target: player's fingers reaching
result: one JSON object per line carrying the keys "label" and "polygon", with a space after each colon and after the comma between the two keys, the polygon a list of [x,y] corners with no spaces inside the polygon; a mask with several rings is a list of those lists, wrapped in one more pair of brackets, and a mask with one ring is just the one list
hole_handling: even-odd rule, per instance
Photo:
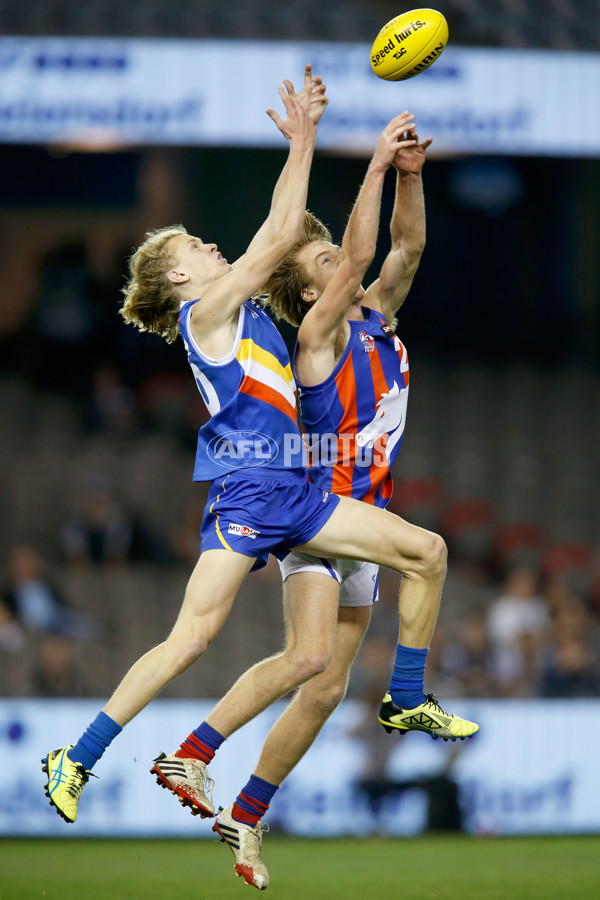
{"label": "player's fingers reaching", "polygon": [[316,125],[320,120],[327,105],[329,104],[329,100],[326,96],[322,98],[311,99],[311,102],[309,112],[309,117],[312,123]]}
{"label": "player's fingers reaching", "polygon": [[402,125],[406,126],[406,125],[414,120],[415,116],[408,111],[404,111],[404,112],[394,117],[388,124],[387,128],[394,129]]}
{"label": "player's fingers reaching", "polygon": [[419,145],[422,149],[422,150],[426,150],[432,143],[434,138],[430,137],[429,136],[426,140]]}
{"label": "player's fingers reaching", "polygon": [[266,112],[268,116],[272,119],[279,130],[283,131],[284,122],[276,111],[272,109],[267,109]]}
{"label": "player's fingers reaching", "polygon": [[289,96],[295,96],[295,90],[293,84],[287,79],[283,79],[283,82],[287,91]]}
{"label": "player's fingers reaching", "polygon": [[395,145],[395,151],[406,148],[410,148],[416,146],[416,142],[413,137],[408,139],[398,140]]}
{"label": "player's fingers reaching", "polygon": [[417,140],[416,135],[413,133],[415,126],[411,125],[405,126],[403,125],[390,132],[389,137],[390,142],[409,141],[416,144]]}
{"label": "player's fingers reaching", "polygon": [[293,102],[296,98],[297,95],[294,93],[293,86],[287,79],[284,79],[285,90],[281,85],[278,87],[278,91],[288,115],[289,116],[293,108]]}
{"label": "player's fingers reaching", "polygon": [[304,72],[304,84],[303,89],[310,92],[312,80],[314,80],[312,74],[312,64],[306,64]]}

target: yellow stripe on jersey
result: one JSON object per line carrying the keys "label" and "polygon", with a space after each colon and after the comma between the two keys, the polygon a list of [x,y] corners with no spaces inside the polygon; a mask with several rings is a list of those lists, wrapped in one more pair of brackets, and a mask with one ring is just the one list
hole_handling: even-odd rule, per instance
{"label": "yellow stripe on jersey", "polygon": [[296,407],[295,388],[295,383],[292,373],[290,364],[283,366],[276,356],[258,345],[251,338],[241,339],[236,357],[246,375],[266,385],[275,390],[285,398],[294,409]]}

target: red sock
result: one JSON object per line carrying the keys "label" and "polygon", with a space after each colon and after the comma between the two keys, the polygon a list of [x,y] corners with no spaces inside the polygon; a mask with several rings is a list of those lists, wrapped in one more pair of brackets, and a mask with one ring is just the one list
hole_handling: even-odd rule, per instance
{"label": "red sock", "polygon": [[208,763],[214,758],[215,752],[214,750],[202,742],[192,733],[181,745],[179,750],[175,754],[176,757],[185,758],[193,758]]}

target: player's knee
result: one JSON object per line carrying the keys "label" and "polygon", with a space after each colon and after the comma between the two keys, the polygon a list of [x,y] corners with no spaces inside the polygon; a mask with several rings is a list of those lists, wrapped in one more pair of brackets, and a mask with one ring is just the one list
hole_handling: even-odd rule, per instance
{"label": "player's knee", "polygon": [[331,655],[329,649],[323,648],[315,648],[310,650],[295,652],[292,663],[295,676],[296,684],[300,684],[324,671],[327,667],[330,661]]}
{"label": "player's knee", "polygon": [[403,571],[410,577],[416,577],[428,580],[438,580],[445,576],[447,565],[447,549],[444,540],[435,533],[419,529],[418,542],[416,553],[405,566]]}
{"label": "player's knee", "polygon": [[320,720],[326,720],[335,710],[340,704],[345,697],[347,686],[347,678],[341,678],[326,685],[320,685],[318,690],[310,690],[311,684],[307,685],[305,691],[306,696],[305,701],[313,716]]}
{"label": "player's knee", "polygon": [[447,548],[445,542],[441,536],[432,532],[427,532],[427,536],[424,541],[424,553],[422,563],[424,577],[431,579],[437,579],[445,576],[447,568]]}
{"label": "player's knee", "polygon": [[347,679],[332,683],[324,693],[321,702],[330,715],[340,704],[346,695],[347,683]]}
{"label": "player's knee", "polygon": [[193,631],[183,639],[179,635],[176,639],[172,634],[165,644],[168,650],[174,677],[182,673],[195,663],[198,659],[206,650],[210,642],[204,634],[200,633],[195,633]]}

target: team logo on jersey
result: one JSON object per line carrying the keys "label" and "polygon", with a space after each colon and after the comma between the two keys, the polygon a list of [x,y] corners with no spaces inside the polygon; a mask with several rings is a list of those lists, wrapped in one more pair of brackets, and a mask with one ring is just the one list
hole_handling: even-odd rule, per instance
{"label": "team logo on jersey", "polygon": [[[393,451],[403,434],[408,396],[408,388],[404,387],[401,390],[395,380],[390,390],[382,394],[376,405],[376,412],[372,419],[356,436],[356,444],[363,449],[371,449],[386,434],[387,440],[384,447],[384,456],[380,464],[385,465],[390,459]],[[373,460],[374,464],[378,464],[377,460]]]}
{"label": "team logo on jersey", "polygon": [[255,539],[260,532],[247,526],[240,525],[235,523],[230,523],[228,527],[228,533],[248,538]]}
{"label": "team logo on jersey", "polygon": [[374,352],[375,348],[375,341],[372,335],[366,333],[360,330],[359,336],[364,348],[365,352]]}
{"label": "team logo on jersey", "polygon": [[262,433],[246,430],[244,431],[232,431],[216,436],[208,443],[206,452],[210,459],[223,468],[236,468],[259,467],[267,465],[276,457],[279,451],[279,446],[274,439]]}

